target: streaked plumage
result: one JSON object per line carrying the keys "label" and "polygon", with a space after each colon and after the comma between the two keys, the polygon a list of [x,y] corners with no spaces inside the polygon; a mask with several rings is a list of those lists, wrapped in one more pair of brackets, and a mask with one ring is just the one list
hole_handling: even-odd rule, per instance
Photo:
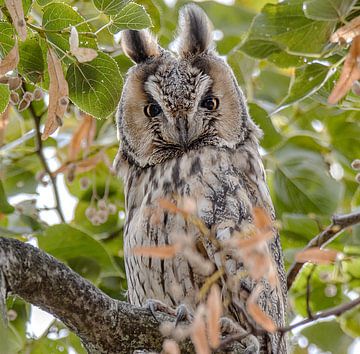
{"label": "streaked plumage", "polygon": [[[260,132],[249,116],[244,97],[229,66],[216,53],[212,48],[210,23],[202,10],[191,4],[182,10],[180,18],[180,32],[178,57],[158,46],[155,39],[146,31],[124,31],[122,41],[125,53],[137,63],[128,73],[117,115],[120,143],[116,164],[125,185],[127,215],[124,236],[124,245],[129,301],[136,305],[144,305],[147,299],[156,299],[172,307],[185,303],[193,311],[196,305],[198,292],[207,277],[222,265],[216,251],[210,242],[202,241],[199,229],[179,215],[158,207],[158,200],[165,199],[179,204],[185,197],[195,201],[197,215],[219,240],[230,239],[235,232],[241,232],[252,224],[252,207],[263,207],[274,217],[273,209],[258,148]],[[201,265],[192,255],[180,253],[173,258],[164,260],[133,255],[130,250],[135,247],[173,244],[188,236],[194,240],[194,248],[205,261]],[[258,303],[277,325],[284,326],[286,287],[275,286],[272,290],[266,282],[267,290],[260,294]],[[226,281],[221,283],[224,297],[234,296],[244,303],[256,283],[247,276],[242,276],[236,289],[227,289]],[[285,278],[280,243],[277,235],[269,244],[269,251],[277,268],[280,283],[285,284]],[[262,350],[275,353],[279,345],[278,336],[268,335],[261,339]],[[229,257],[225,263],[228,276],[243,270],[243,262]],[[247,323],[237,307],[230,301],[226,314],[248,328]],[[280,353],[286,353],[285,345],[282,341]]]}

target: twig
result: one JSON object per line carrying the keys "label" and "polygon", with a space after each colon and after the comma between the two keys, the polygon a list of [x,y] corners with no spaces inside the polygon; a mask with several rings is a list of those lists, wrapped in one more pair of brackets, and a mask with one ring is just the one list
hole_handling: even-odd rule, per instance
{"label": "twig", "polygon": [[319,319],[328,317],[333,316],[338,316],[360,305],[360,295],[358,298],[349,302],[330,309],[312,315],[312,318],[307,318],[301,321],[289,326],[281,328],[278,329],[279,332],[284,333],[293,330],[293,329],[315,321]]}
{"label": "twig", "polygon": [[[308,249],[312,247],[322,247],[333,240],[337,236],[344,230],[349,227],[354,225],[360,223],[360,211],[359,211],[348,214],[338,215],[334,215],[332,218],[332,223],[324,230],[309,242],[304,249],[304,250]],[[287,286],[289,290],[297,275],[303,267],[304,263],[294,262],[290,267],[287,276]]]}
{"label": "twig", "polygon": [[49,177],[51,181],[53,192],[55,199],[55,208],[58,214],[61,221],[65,223],[65,219],[61,208],[61,204],[58,190],[56,182],[57,182],[57,177],[52,174],[45,157],[43,151],[43,144],[41,139],[40,124],[41,117],[38,116],[30,103],[29,109],[33,117],[35,125],[35,129],[36,133],[35,135],[36,145],[36,152],[38,156],[45,171]]}
{"label": "twig", "polygon": [[310,305],[311,286],[310,284],[311,280],[311,279],[316,268],[316,266],[314,263],[310,271],[310,272],[307,277],[306,296],[306,306],[307,314],[309,318],[313,318],[313,317]]}

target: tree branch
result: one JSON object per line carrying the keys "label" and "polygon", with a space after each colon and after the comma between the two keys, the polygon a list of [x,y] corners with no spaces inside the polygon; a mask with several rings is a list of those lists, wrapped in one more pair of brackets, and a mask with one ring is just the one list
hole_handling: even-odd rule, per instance
{"label": "tree branch", "polygon": [[61,208],[61,204],[58,190],[56,182],[57,177],[52,174],[45,157],[43,151],[43,145],[41,137],[40,127],[40,123],[41,117],[38,116],[30,103],[29,109],[34,119],[36,135],[35,134],[36,146],[36,152],[38,156],[45,171],[49,177],[51,181],[54,196],[55,200],[55,208],[62,222],[66,222]]}
{"label": "tree branch", "polygon": [[[136,307],[128,303],[112,299],[68,267],[43,251],[30,245],[14,239],[0,237],[0,296],[4,297],[9,293],[20,296],[26,301],[52,314],[59,319],[80,338],[89,353],[103,353],[112,354],[131,353],[135,350],[144,349],[160,352],[164,338],[159,329],[159,324],[166,321],[175,322],[175,317],[160,312],[156,312],[156,320],[147,309]],[[193,347],[189,339],[180,343],[181,353],[194,353]],[[239,352],[240,344],[236,343],[230,347],[233,353]],[[0,302],[6,300],[0,298]]]}
{"label": "tree branch", "polygon": [[[322,247],[333,240],[336,237],[344,230],[349,227],[360,223],[360,211],[359,211],[348,214],[340,215],[334,215],[332,218],[332,223],[324,230],[314,238],[307,244],[303,250],[308,249],[312,247]],[[289,290],[296,277],[302,268],[305,263],[294,262],[290,267],[288,271],[287,278],[287,286]]]}

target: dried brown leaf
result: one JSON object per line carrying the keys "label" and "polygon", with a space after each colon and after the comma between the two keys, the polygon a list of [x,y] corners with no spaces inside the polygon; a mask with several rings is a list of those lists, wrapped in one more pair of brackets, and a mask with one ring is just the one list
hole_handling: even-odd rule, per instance
{"label": "dried brown leaf", "polygon": [[330,41],[334,43],[339,42],[349,42],[355,37],[359,35],[360,35],[360,16],[358,16],[351,20],[350,22],[345,25],[341,27],[335,32],[331,35],[330,40]]}
{"label": "dried brown leaf", "polygon": [[71,161],[76,159],[79,153],[82,148],[82,143],[84,143],[86,149],[92,144],[95,135],[96,129],[96,124],[95,120],[92,116],[87,114],[83,114],[81,123],[73,135],[73,136],[69,145],[68,152],[68,159]]}
{"label": "dried brown leaf", "polygon": [[5,0],[5,4],[9,12],[13,22],[13,24],[18,34],[22,41],[25,41],[27,36],[27,31],[22,2],[21,0]]}
{"label": "dried brown leaf", "polygon": [[248,313],[255,321],[257,323],[268,332],[273,333],[275,332],[277,328],[275,324],[271,318],[254,302],[252,301],[247,301],[247,311]]}
{"label": "dried brown leaf", "polygon": [[2,114],[0,114],[0,145],[1,147],[4,143],[5,134],[6,128],[8,124],[9,120],[9,115],[11,107],[9,104]]}
{"label": "dried brown leaf", "polygon": [[177,343],[173,340],[169,339],[165,339],[163,343],[163,349],[162,353],[165,354],[181,354],[180,349]]}
{"label": "dried brown leaf", "polygon": [[144,246],[134,247],[132,250],[133,254],[142,256],[158,258],[163,259],[173,258],[179,251],[181,247],[180,246],[179,244],[172,244],[174,245],[152,246]]}
{"label": "dried brown leaf", "polygon": [[73,54],[80,63],[89,62],[96,58],[98,54],[96,50],[91,48],[87,48],[79,47],[79,36],[76,28],[74,26],[71,28],[70,39],[69,37],[70,50],[72,54]]}
{"label": "dried brown leaf", "polygon": [[49,90],[49,97],[48,116],[45,125],[44,131],[42,135],[43,140],[47,139],[51,134],[55,132],[58,127],[62,125],[62,118],[65,113],[68,103],[68,96],[69,92],[68,88],[68,84],[64,76],[62,68],[61,63],[53,49],[49,47],[47,54],[48,69],[50,81]]}
{"label": "dried brown leaf", "polygon": [[328,99],[328,103],[332,104],[336,104],[340,99],[346,95],[351,88],[354,82],[360,79],[360,69],[359,65],[360,51],[360,36],[356,36],[351,45],[350,50],[346,57],[341,73],[340,77],[333,89]]}
{"label": "dried brown leaf", "polygon": [[313,247],[299,252],[295,255],[295,260],[300,263],[313,262],[311,263],[318,264],[329,264],[333,263],[336,259],[339,253],[337,251],[328,249],[321,249],[317,247]]}
{"label": "dried brown leaf", "polygon": [[222,315],[222,305],[221,294],[218,285],[214,284],[211,289],[209,295],[207,299],[207,324],[209,341],[211,348],[216,349],[220,344],[220,337],[221,333],[220,326],[220,318]]}
{"label": "dried brown leaf", "polygon": [[267,229],[272,227],[272,221],[269,215],[264,208],[258,207],[254,207],[252,210],[253,220],[254,218],[254,224],[257,229]]}
{"label": "dried brown leaf", "polygon": [[19,59],[18,44],[16,43],[15,45],[5,57],[0,62],[0,76],[4,75],[8,72],[15,69],[19,63]]}
{"label": "dried brown leaf", "polygon": [[197,310],[194,317],[193,322],[191,326],[191,331],[190,336],[195,348],[197,354],[209,354],[211,353],[209,345],[206,334],[206,328],[205,324],[204,315],[205,310],[203,306],[204,305],[200,305]]}

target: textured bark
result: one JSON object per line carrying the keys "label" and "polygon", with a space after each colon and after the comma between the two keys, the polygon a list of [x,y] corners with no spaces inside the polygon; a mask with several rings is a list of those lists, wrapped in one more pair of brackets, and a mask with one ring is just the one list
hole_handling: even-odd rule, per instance
{"label": "textured bark", "polygon": [[[158,323],[147,310],[111,298],[102,292],[92,284],[74,272],[70,268],[39,249],[14,239],[0,238],[0,298],[10,293],[21,297],[26,301],[50,313],[59,319],[71,330],[79,336],[89,353],[130,353],[138,349],[145,349],[160,352],[164,338],[159,330],[159,322],[168,321],[172,322],[176,319],[166,314],[156,313]],[[189,341],[184,341],[181,345],[181,353],[194,353],[193,347]],[[231,352],[237,352],[237,347],[232,347]],[[5,299],[0,299],[0,303]]]}

